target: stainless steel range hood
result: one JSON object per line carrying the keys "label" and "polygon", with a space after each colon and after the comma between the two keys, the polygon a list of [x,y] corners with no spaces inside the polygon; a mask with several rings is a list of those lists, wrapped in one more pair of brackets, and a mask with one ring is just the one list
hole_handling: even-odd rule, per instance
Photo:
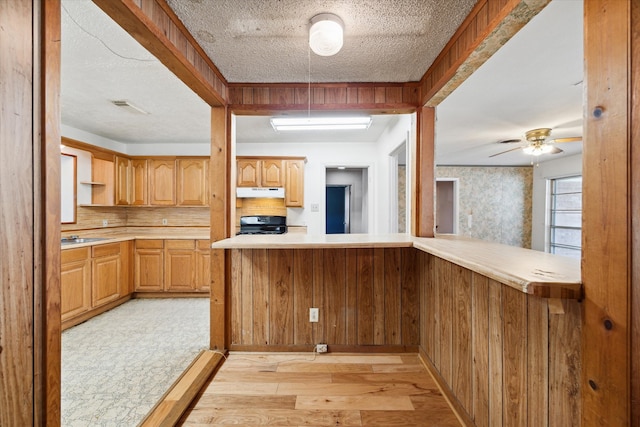
{"label": "stainless steel range hood", "polygon": [[238,187],[236,193],[237,198],[278,198],[283,199],[285,196],[285,192],[284,188],[280,187],[265,188],[261,187]]}

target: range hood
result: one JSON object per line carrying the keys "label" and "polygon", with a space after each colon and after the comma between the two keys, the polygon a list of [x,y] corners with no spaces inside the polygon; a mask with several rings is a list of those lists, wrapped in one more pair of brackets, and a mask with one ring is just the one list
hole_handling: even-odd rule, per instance
{"label": "range hood", "polygon": [[285,196],[285,192],[284,188],[280,187],[274,187],[270,188],[262,187],[238,187],[236,193],[237,198],[278,198],[283,199]]}

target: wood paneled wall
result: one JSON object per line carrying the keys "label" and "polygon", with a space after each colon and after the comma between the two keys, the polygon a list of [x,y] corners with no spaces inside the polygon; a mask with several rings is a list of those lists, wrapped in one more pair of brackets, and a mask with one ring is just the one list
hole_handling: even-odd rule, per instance
{"label": "wood paneled wall", "polygon": [[[232,250],[230,295],[231,311],[231,350],[273,350],[278,351],[311,350],[316,343],[327,343],[330,350],[387,351],[415,351],[419,343],[419,303],[417,251],[412,248],[381,248],[377,249],[314,249],[278,250],[256,249]],[[309,323],[309,310],[312,306],[320,309],[319,323]]]}
{"label": "wood paneled wall", "polygon": [[263,111],[307,109],[310,105],[311,110],[338,110],[351,109],[385,111],[400,113],[414,111],[419,101],[419,87],[417,83],[334,83],[330,84],[312,84],[309,92],[309,84],[228,84],[230,108],[235,112],[249,111],[253,114]]}
{"label": "wood paneled wall", "polygon": [[480,0],[446,45],[422,78],[420,83],[421,91],[421,97],[420,104],[435,107],[488,59],[551,0]]}
{"label": "wood paneled wall", "polygon": [[581,415],[580,384],[581,359],[580,355],[581,323],[581,304],[574,300],[564,300],[559,304],[561,311],[549,300],[528,295],[459,266],[431,255],[420,252],[418,256],[421,308],[420,351],[467,424],[479,426],[574,426]]}
{"label": "wood paneled wall", "polygon": [[227,97],[226,81],[217,68],[204,52],[164,0],[93,0],[97,5],[151,53],[155,55],[161,62],[206,102],[212,106],[225,105]]}

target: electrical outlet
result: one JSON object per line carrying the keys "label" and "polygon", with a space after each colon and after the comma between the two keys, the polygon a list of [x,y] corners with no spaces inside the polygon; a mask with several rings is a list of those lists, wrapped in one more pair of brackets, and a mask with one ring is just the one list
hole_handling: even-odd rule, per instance
{"label": "electrical outlet", "polygon": [[328,345],[326,344],[317,344],[316,347],[316,352],[319,353],[327,353],[328,351]]}
{"label": "electrical outlet", "polygon": [[311,212],[319,212],[319,204],[317,203],[312,203],[311,206]]}
{"label": "electrical outlet", "polygon": [[103,227],[107,227],[108,225],[108,221],[107,219],[103,219],[102,221],[102,225]]}
{"label": "electrical outlet", "polygon": [[319,309],[317,308],[310,308],[309,311],[309,321],[312,322],[318,322],[319,320]]}
{"label": "electrical outlet", "polygon": [[162,221],[162,225],[166,225],[168,224],[168,220],[165,218],[163,218]]}

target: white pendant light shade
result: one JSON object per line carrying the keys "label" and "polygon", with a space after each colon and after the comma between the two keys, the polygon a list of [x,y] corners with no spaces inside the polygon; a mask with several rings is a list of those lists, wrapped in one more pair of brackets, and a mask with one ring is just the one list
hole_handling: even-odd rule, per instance
{"label": "white pendant light shade", "polygon": [[339,52],[343,44],[343,29],[344,25],[341,19],[335,15],[327,13],[323,13],[315,16],[311,20],[311,26],[309,32],[309,44],[314,53],[321,56],[332,56]]}

